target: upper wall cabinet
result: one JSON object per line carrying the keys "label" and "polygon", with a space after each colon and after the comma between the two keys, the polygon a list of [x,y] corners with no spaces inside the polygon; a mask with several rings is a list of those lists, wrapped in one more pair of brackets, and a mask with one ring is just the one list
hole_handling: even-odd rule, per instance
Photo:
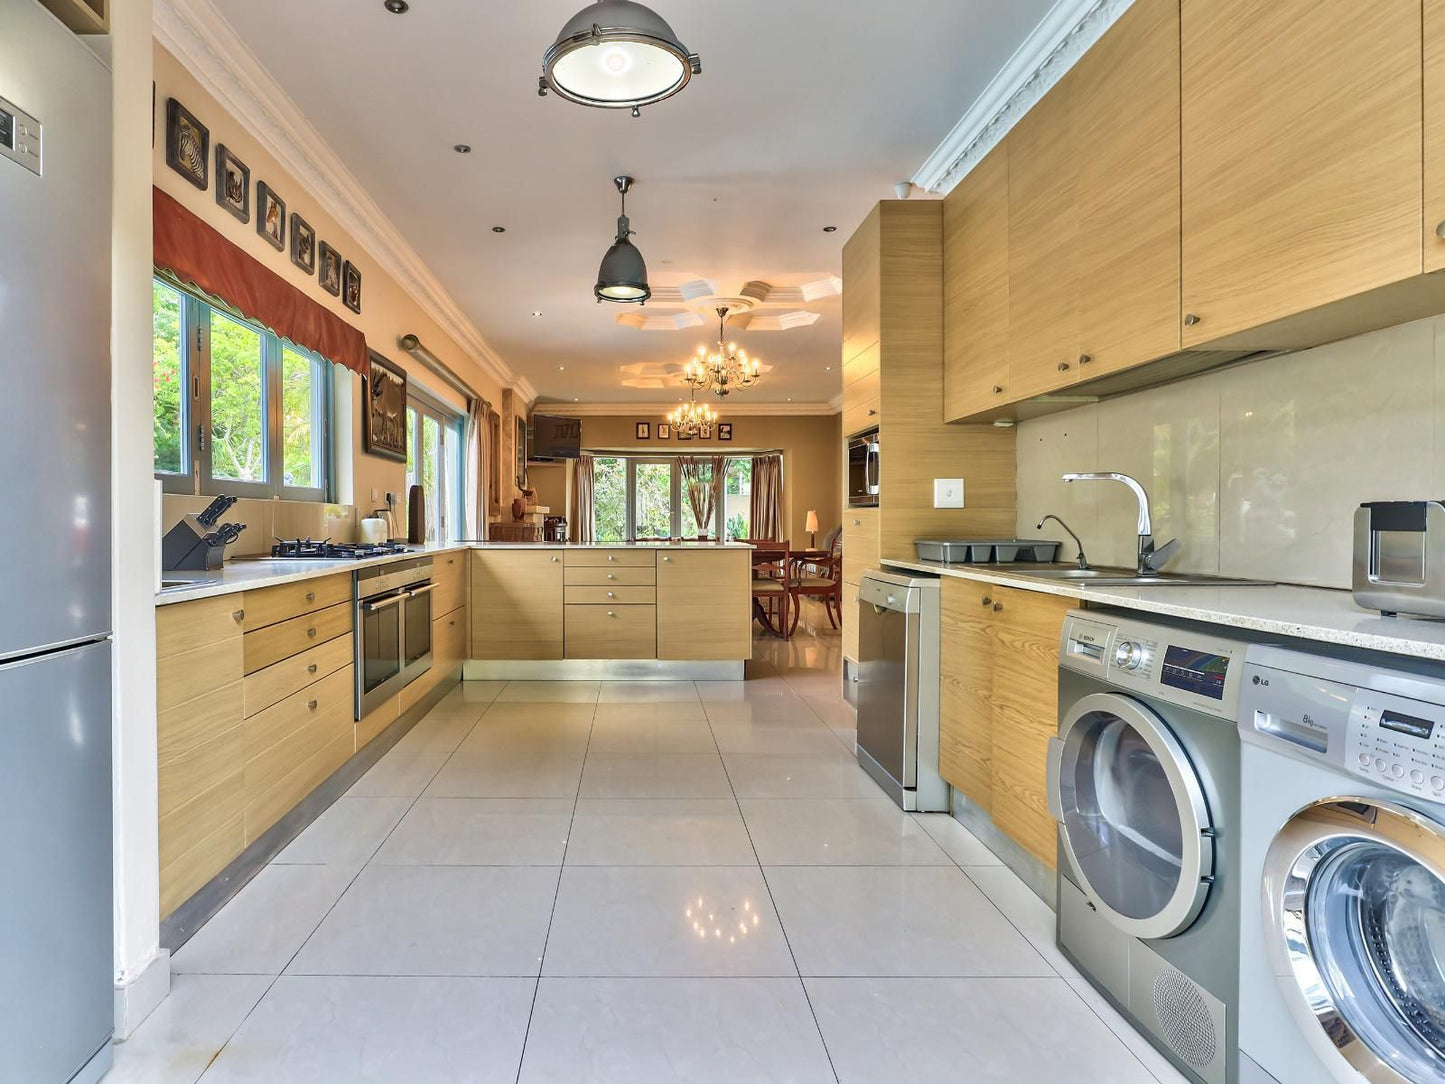
{"label": "upper wall cabinet", "polygon": [[1445,269],[1445,0],[1424,0],[1424,271],[1431,272]]}
{"label": "upper wall cabinet", "polygon": [[1182,0],[1182,165],[1184,346],[1198,345],[1415,276],[1422,270],[1422,33],[1421,0]]}
{"label": "upper wall cabinet", "polygon": [[944,200],[944,418],[952,421],[980,413],[1007,402],[1010,390],[1009,293],[1008,147],[1000,144],[962,180]]}

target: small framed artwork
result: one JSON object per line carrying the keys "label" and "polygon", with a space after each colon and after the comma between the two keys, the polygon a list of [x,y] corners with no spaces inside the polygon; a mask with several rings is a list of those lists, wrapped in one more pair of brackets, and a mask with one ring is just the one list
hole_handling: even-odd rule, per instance
{"label": "small framed artwork", "polygon": [[166,163],[202,191],[209,189],[209,158],[210,152],[209,131],[195,116],[175,99],[170,97],[167,104],[166,151]]}
{"label": "small framed artwork", "polygon": [[285,251],[286,213],[286,205],[265,182],[261,181],[257,185],[257,228],[260,235],[279,251]]}
{"label": "small framed artwork", "polygon": [[713,424],[710,422],[705,422],[701,424],[698,435],[699,439],[708,440],[712,439],[713,435]]}
{"label": "small framed artwork", "polygon": [[217,144],[215,157],[216,179],[216,202],[243,223],[249,223],[251,214],[250,193],[250,169],[223,144]]}
{"label": "small framed artwork", "polygon": [[360,270],[349,260],[344,263],[342,279],[343,287],[342,298],[345,305],[354,312],[360,314],[362,306],[361,298],[362,294],[362,282]]}
{"label": "small framed artwork", "polygon": [[657,436],[659,440],[667,440],[671,438],[671,428],[670,423],[658,423],[657,430]]}
{"label": "small framed artwork", "polygon": [[729,442],[733,440],[733,427],[732,423],[718,423],[717,428],[717,439],[720,441]]}
{"label": "small framed artwork", "polygon": [[319,261],[318,279],[321,286],[326,292],[334,296],[340,296],[341,290],[343,259],[327,242],[320,242],[318,247]]}
{"label": "small framed artwork", "polygon": [[677,429],[675,435],[677,440],[682,441],[689,441],[693,439],[692,434],[683,429]]}
{"label": "small framed artwork", "polygon": [[404,463],[407,458],[407,375],[404,371],[373,350],[369,355],[368,375],[363,380],[362,414],[363,426],[363,450],[368,454]]}
{"label": "small framed artwork", "polygon": [[649,422],[637,422],[635,428],[635,439],[640,440],[647,440],[651,439],[651,427]]}
{"label": "small framed artwork", "polygon": [[316,237],[314,229],[299,214],[293,213],[291,217],[291,258],[294,264],[309,274],[314,274],[316,270]]}

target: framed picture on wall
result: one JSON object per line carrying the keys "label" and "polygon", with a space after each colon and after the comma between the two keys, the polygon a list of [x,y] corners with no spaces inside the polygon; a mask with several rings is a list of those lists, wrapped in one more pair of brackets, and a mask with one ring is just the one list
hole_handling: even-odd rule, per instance
{"label": "framed picture on wall", "polygon": [[299,214],[293,213],[291,217],[291,258],[293,263],[309,275],[316,273],[316,231]]}
{"label": "framed picture on wall", "polygon": [[657,436],[659,440],[668,440],[671,436],[671,430],[670,423],[658,423],[657,430]]}
{"label": "framed picture on wall", "polygon": [[243,223],[249,223],[251,212],[250,185],[250,169],[223,144],[217,144],[215,159],[216,175],[216,202]]}
{"label": "framed picture on wall", "polygon": [[693,439],[692,434],[682,429],[678,429],[675,434],[677,441],[689,441]]}
{"label": "framed picture on wall", "polygon": [[209,131],[193,114],[174,98],[169,98],[167,104],[166,145],[166,163],[202,191],[209,189],[209,158],[210,152]]}
{"label": "framed picture on wall", "polygon": [[518,416],[515,423],[515,448],[516,484],[519,489],[525,489],[527,484],[527,424],[525,418]]}
{"label": "framed picture on wall", "polygon": [[345,261],[342,278],[343,288],[342,298],[345,305],[354,312],[360,314],[362,302],[362,280],[360,271],[351,261]]}
{"label": "framed picture on wall", "polygon": [[637,422],[635,429],[635,439],[640,440],[651,440],[650,423],[646,422]]}
{"label": "framed picture on wall", "polygon": [[319,259],[318,279],[323,290],[334,296],[340,296],[343,261],[340,255],[326,242],[320,242],[318,247]]}
{"label": "framed picture on wall", "polygon": [[286,204],[263,180],[257,183],[257,232],[279,251],[285,251],[286,217]]}
{"label": "framed picture on wall", "polygon": [[718,423],[717,428],[717,437],[719,441],[731,442],[733,439],[733,427],[732,423]]}
{"label": "framed picture on wall", "polygon": [[369,351],[368,374],[363,380],[362,414],[363,450],[368,454],[404,463],[407,458],[406,412],[407,398],[407,377],[406,372],[374,351]]}

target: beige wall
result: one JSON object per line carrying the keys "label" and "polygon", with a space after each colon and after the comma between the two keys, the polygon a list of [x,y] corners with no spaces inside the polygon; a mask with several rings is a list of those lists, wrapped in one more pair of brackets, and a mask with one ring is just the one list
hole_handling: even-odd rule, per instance
{"label": "beige wall", "polygon": [[[657,424],[666,418],[661,414],[651,417],[644,415],[583,417],[582,442],[586,450],[618,450],[636,454],[713,454],[744,455],[757,450],[781,450],[784,457],[783,522],[786,536],[797,546],[807,545],[808,538],[804,526],[808,509],[817,510],[820,527],[818,542],[824,534],[841,522],[842,463],[841,416],[731,416],[734,437],[731,443],[656,439]],[[636,422],[649,421],[653,437],[645,441],[636,439]]]}
{"label": "beige wall", "polygon": [[[415,333],[456,374],[500,410],[503,389],[394,280],[383,274],[357,240],[343,231],[278,163],[262,142],[212,98],[170,53],[157,44],[154,48],[156,129],[152,168],[154,183],[262,264],[363,331],[369,346],[406,369],[411,380],[459,411],[465,406],[460,396],[400,350],[397,341],[402,334]],[[212,147],[222,142],[251,169],[253,221],[244,225],[217,204],[213,190],[202,192],[166,165],[164,141],[166,101],[174,96],[210,130]],[[278,252],[258,234],[255,224],[255,184],[263,180],[286,201],[288,214],[296,211],[316,229],[318,241],[325,241],[361,269],[363,283],[362,314],[354,314],[291,261],[288,252]],[[359,414],[359,376],[337,368],[336,420],[338,474],[336,500],[370,511],[374,489],[379,498],[389,490],[399,495],[399,524],[405,516],[404,465],[362,453]],[[510,452],[510,438],[504,430],[503,463]],[[511,472],[503,467],[503,494],[510,499],[506,482]]]}

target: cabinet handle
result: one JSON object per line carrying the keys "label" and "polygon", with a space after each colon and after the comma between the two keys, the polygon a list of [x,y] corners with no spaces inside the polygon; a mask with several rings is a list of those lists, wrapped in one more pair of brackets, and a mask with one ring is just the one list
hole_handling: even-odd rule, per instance
{"label": "cabinet handle", "polygon": [[1192,327],[1198,325],[1201,321],[1201,317],[1194,313],[1190,313],[1185,315],[1183,323],[1187,327]]}
{"label": "cabinet handle", "polygon": [[615,580],[615,574],[609,573],[605,575],[608,580]]}
{"label": "cabinet handle", "polygon": [[1004,392],[1004,388],[1000,385],[992,385],[992,394],[1001,394]]}
{"label": "cabinet handle", "polygon": [[1059,372],[1065,372],[1067,371],[1072,367],[1068,361],[1058,363],[1057,368]]}
{"label": "cabinet handle", "polygon": [[607,593],[607,597],[612,599],[616,599],[616,593],[608,591]]}
{"label": "cabinet handle", "polygon": [[614,611],[608,611],[606,615],[610,618],[615,618],[616,615]]}
{"label": "cabinet handle", "polygon": [[1004,604],[1001,602],[995,602],[993,605],[994,612],[1001,612],[1004,608]]}
{"label": "cabinet handle", "polygon": [[305,596],[305,600],[308,602],[314,602],[316,598],[314,591],[312,592],[308,592]]}
{"label": "cabinet handle", "polygon": [[877,409],[869,408],[866,413],[870,417],[879,415]]}
{"label": "cabinet handle", "polygon": [[315,674],[318,670],[318,665],[312,662],[307,668],[307,672],[310,674]]}
{"label": "cabinet handle", "polygon": [[987,596],[983,596],[982,601],[982,605],[986,607],[992,605],[993,601],[991,597]]}
{"label": "cabinet handle", "polygon": [[449,622],[449,626],[454,627],[456,623],[454,619],[450,621]]}
{"label": "cabinet handle", "polygon": [[852,525],[855,527],[861,526],[861,519],[854,519]]}
{"label": "cabinet handle", "polygon": [[318,700],[313,699],[308,702],[308,709],[312,711],[316,710],[318,706]]}
{"label": "cabinet handle", "polygon": [[607,558],[609,562],[615,562],[615,556],[613,555],[608,555],[608,558]]}
{"label": "cabinet handle", "polygon": [[245,613],[244,609],[238,609],[232,613],[233,620],[239,623],[244,620]]}
{"label": "cabinet handle", "polygon": [[665,562],[671,562],[672,559],[671,556],[665,555],[661,558]]}
{"label": "cabinet handle", "polygon": [[1078,363],[1081,366],[1092,363],[1093,359],[1091,355],[1084,353],[1079,356]]}
{"label": "cabinet handle", "polygon": [[308,638],[314,638],[317,634],[317,630],[314,626],[310,628],[308,628],[307,633]]}
{"label": "cabinet handle", "polygon": [[552,556],[550,559],[551,563],[558,563],[560,560],[560,558],[556,556]]}

